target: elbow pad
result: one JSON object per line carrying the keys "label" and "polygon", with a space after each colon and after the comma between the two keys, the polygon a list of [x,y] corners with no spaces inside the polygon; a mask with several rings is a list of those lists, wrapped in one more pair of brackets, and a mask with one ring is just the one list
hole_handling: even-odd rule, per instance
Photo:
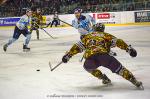
{"label": "elbow pad", "polygon": [[72,56],[78,53],[84,52],[82,51],[86,49],[85,48],[82,42],[79,41],[78,43],[74,44],[68,53]]}

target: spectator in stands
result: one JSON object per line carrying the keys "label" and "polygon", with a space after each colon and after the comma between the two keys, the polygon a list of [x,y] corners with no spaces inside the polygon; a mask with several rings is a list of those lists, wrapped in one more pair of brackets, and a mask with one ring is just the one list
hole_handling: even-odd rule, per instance
{"label": "spectator in stands", "polygon": [[[148,0],[140,1],[142,0],[1,0],[1,2],[4,1],[6,2],[4,4],[0,6],[1,12],[0,17],[5,16],[9,17],[10,16],[18,16],[22,15],[23,11],[23,8],[27,8],[32,6],[35,5],[39,6],[43,11],[44,9],[43,14],[48,15],[53,13],[54,9],[60,13],[60,10],[62,14],[63,13],[67,12],[71,13],[72,10],[78,6],[81,6],[81,8],[85,8],[84,11],[89,12],[95,12],[99,11],[99,8],[96,6],[99,5],[101,9],[102,7],[103,9],[103,11],[116,11],[121,10],[119,11],[128,10],[128,11],[135,10],[142,10],[146,9],[149,10],[150,8],[150,1]],[[13,9],[14,13],[9,13],[12,12],[11,9]],[[118,4],[118,5],[114,5],[112,6],[112,4]],[[123,6],[126,6],[126,8],[123,8]],[[78,5],[73,5],[76,4]],[[111,4],[111,7],[108,6],[110,6]],[[3,10],[3,14],[2,12]],[[119,4],[119,7],[118,6]],[[128,5],[130,6],[127,6]]]}

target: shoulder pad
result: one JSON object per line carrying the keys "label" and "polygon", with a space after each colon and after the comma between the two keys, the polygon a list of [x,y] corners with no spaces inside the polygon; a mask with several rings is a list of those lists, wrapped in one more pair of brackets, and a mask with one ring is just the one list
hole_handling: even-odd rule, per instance
{"label": "shoulder pad", "polygon": [[85,20],[87,18],[85,16],[81,15],[79,20]]}

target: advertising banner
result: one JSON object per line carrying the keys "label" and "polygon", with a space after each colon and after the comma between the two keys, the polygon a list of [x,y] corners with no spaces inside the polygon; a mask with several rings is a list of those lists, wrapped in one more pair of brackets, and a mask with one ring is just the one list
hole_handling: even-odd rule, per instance
{"label": "advertising banner", "polygon": [[141,11],[139,12],[135,12],[135,22],[150,22],[150,11]]}
{"label": "advertising banner", "polygon": [[[4,18],[0,18],[0,26],[15,26],[15,24],[19,21],[20,17],[12,17],[6,18],[8,17]],[[46,16],[42,16],[43,18],[43,23],[46,24]]]}
{"label": "advertising banner", "polygon": [[92,13],[91,17],[92,15],[96,20],[98,22],[108,24],[115,24],[116,23],[116,19],[114,18],[116,18],[116,14],[114,13]]}
{"label": "advertising banner", "polygon": [[0,26],[14,26],[15,25],[17,21],[19,21],[20,18],[18,17],[13,17],[11,18],[0,18]]}

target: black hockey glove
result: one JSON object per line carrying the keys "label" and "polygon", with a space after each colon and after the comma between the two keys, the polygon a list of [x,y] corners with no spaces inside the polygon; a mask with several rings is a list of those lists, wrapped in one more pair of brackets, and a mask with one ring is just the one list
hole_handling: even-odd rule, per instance
{"label": "black hockey glove", "polygon": [[131,45],[129,45],[126,51],[127,52],[129,53],[131,57],[136,57],[137,56],[137,52],[133,47],[132,49]]}
{"label": "black hockey glove", "polygon": [[67,63],[71,57],[69,54],[67,54],[63,56],[62,61],[62,62]]}

